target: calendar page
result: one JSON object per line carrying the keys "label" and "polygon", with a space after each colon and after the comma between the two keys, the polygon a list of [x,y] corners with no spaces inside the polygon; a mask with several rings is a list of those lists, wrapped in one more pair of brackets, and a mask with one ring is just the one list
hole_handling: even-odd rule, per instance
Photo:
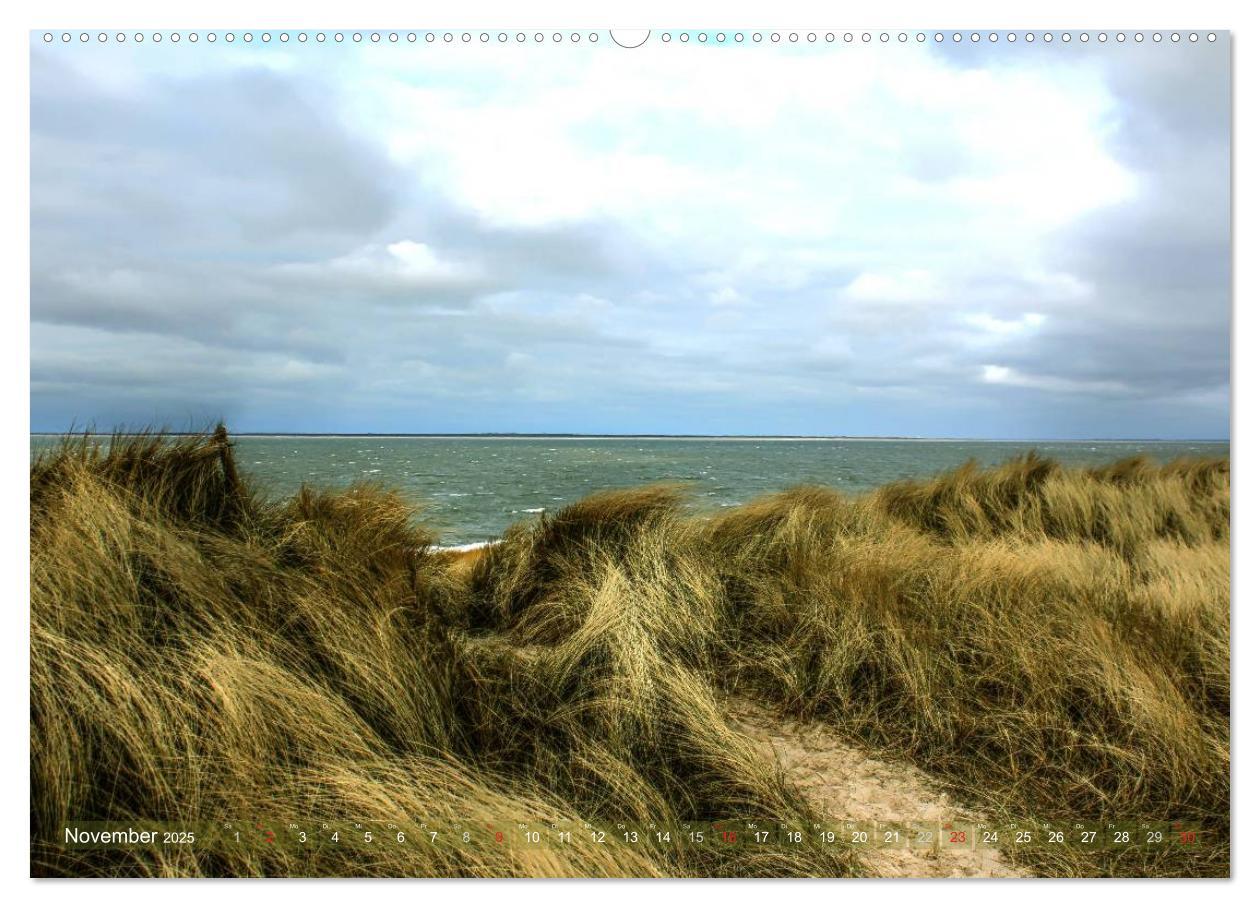
{"label": "calendar page", "polygon": [[1231,873],[1231,32],[1211,29],[877,28],[780,22],[768,6],[762,21],[697,20],[694,27],[383,28],[342,9],[342,26],[290,28],[264,16],[218,28],[46,27],[30,32],[30,874],[35,877],[930,878],[1228,877]]}

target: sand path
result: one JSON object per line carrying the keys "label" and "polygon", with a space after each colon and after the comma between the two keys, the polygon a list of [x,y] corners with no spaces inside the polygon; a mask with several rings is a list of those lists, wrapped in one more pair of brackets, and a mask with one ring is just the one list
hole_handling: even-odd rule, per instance
{"label": "sand path", "polygon": [[[982,822],[985,816],[951,801],[925,773],[909,764],[878,759],[840,738],[821,723],[787,720],[754,703],[738,700],[727,705],[734,725],[776,756],[788,777],[825,815],[837,820],[877,820],[887,822],[939,821]],[[907,847],[898,849],[872,849],[861,852],[862,859],[873,875],[893,877],[1016,877],[1029,875],[996,850],[957,851]]]}
{"label": "sand path", "polygon": [[[786,719],[749,700],[730,700],[726,707],[733,724],[778,760],[789,778],[813,803],[820,812],[836,820],[876,820],[889,823],[946,822],[978,823],[986,820],[982,813],[962,806],[949,798],[929,776],[909,763],[879,759],[839,737],[822,723]],[[896,849],[873,848],[860,853],[872,875],[903,878],[978,877],[1019,877],[1029,875],[999,852],[985,849],[965,851],[908,847]],[[484,545],[440,550],[439,555],[456,576],[466,577],[486,552]]]}

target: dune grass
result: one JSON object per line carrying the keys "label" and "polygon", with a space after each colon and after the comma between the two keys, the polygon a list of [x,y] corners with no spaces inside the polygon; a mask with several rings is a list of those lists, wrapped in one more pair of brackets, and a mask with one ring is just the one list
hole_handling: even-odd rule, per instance
{"label": "dune grass", "polygon": [[1229,873],[1229,462],[1121,462],[1100,470],[1069,470],[1034,455],[985,471],[970,465],[928,481],[899,483],[856,498],[814,487],[790,490],[714,516],[694,513],[681,489],[658,487],[602,493],[512,529],[469,568],[453,569],[406,501],[376,486],[303,491],[287,502],[266,501],[237,473],[226,433],[200,437],[118,436],[103,445],[71,438],[31,464],[31,868],[36,875],[839,876],[864,874],[860,853],[809,846],[793,852],[575,842],[569,850],[392,850],[368,865],[352,852],[208,849],[177,855],[143,851],[71,852],[52,843],[67,819],[207,820],[261,816],[452,820],[488,817],[673,823],[692,818],[822,819],[776,767],[725,719],[728,695],[757,699],[788,715],[817,717],[876,750],[913,760],[998,819],[1186,818],[1211,832],[1208,848],[1174,854],[1122,853],[1022,858],[1046,874],[1220,875]]}

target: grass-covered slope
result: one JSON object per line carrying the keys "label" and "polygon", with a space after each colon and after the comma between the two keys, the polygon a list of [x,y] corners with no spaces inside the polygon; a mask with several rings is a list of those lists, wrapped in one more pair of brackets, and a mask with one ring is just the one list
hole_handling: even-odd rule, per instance
{"label": "grass-covered slope", "polygon": [[65,820],[353,817],[367,820],[580,819],[667,823],[692,818],[815,818],[801,794],[725,718],[722,702],[730,692],[825,721],[851,737],[917,762],[994,815],[1043,818],[1180,817],[1207,826],[1218,845],[1177,857],[1101,856],[1035,864],[1043,873],[1228,873],[1229,759],[1229,469],[1227,461],[1123,462],[1101,470],[1068,470],[1033,456],[987,471],[966,467],[928,482],[898,484],[855,499],[822,489],[794,489],[712,517],[691,512],[681,491],[658,487],[595,495],[538,521],[516,526],[468,569],[435,552],[406,502],[375,487],[303,492],[287,502],[264,502],[236,472],[226,435],[188,439],[121,437],[104,446],[72,439],[31,465],[31,872],[43,874],[624,876],[862,874],[860,855],[808,847],[796,853],[574,841],[573,848],[524,850],[394,849],[367,864],[353,851],[71,852],[51,845]]}

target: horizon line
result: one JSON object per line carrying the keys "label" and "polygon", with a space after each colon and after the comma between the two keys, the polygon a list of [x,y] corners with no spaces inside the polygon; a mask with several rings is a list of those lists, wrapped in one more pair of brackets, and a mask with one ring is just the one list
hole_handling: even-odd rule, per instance
{"label": "horizon line", "polygon": [[[958,436],[876,435],[777,434],[717,433],[627,433],[523,432],[501,431],[469,432],[364,432],[229,431],[229,435],[236,437],[318,438],[526,438],[619,439],[700,439],[900,441],[1069,442],[1155,442],[1176,443],[1195,442],[1230,443],[1230,437],[1170,437],[1148,436],[1114,437]],[[29,430],[32,436],[68,437],[73,436],[108,437],[117,434],[154,434],[184,437],[203,435],[211,431],[135,430],[111,431],[65,431]]]}

